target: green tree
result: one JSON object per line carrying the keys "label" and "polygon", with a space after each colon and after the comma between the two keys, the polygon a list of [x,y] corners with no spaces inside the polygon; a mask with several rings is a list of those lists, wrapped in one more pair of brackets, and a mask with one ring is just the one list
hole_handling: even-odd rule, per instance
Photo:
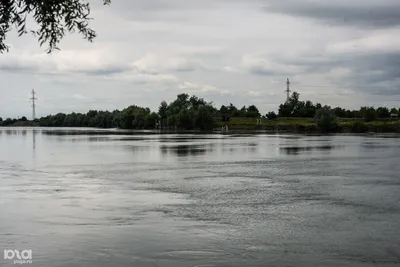
{"label": "green tree", "polygon": [[335,107],[337,108],[334,108],[335,115],[338,117],[344,118],[347,117],[347,111],[344,109],[339,107]]}
{"label": "green tree", "polygon": [[175,114],[171,115],[168,118],[167,123],[169,127],[176,127],[177,125],[177,115]]}
{"label": "green tree", "polygon": [[222,105],[219,111],[221,118],[222,121],[225,122],[229,120],[230,115],[228,107],[227,107],[223,105]]}
{"label": "green tree", "polygon": [[237,110],[237,109],[232,112],[231,116],[234,117],[246,117],[247,112],[247,108],[248,107],[244,106],[239,110]]}
{"label": "green tree", "polygon": [[354,111],[347,110],[347,117],[350,118],[361,118],[362,116],[360,111],[358,110],[352,110]]}
{"label": "green tree", "polygon": [[157,113],[153,112],[151,113],[146,115],[144,119],[144,127],[147,129],[155,128],[156,124],[159,120],[159,115]]}
{"label": "green tree", "polygon": [[[396,108],[392,108],[390,112],[390,114],[398,114],[398,110]],[[0,120],[1,122],[1,117]]]}
{"label": "green tree", "polygon": [[122,125],[123,121],[122,112],[118,112],[120,111],[117,112],[113,112],[113,116],[111,124],[112,122],[112,127],[117,128],[123,128]]}
{"label": "green tree", "polygon": [[76,127],[76,114],[74,113],[67,115],[65,119],[64,118],[63,126],[70,127]]}
{"label": "green tree", "polygon": [[289,117],[291,116],[293,111],[293,107],[289,101],[288,101],[285,103],[280,105],[279,108],[278,113],[280,117]]}
{"label": "green tree", "polygon": [[184,93],[178,95],[176,100],[171,103],[168,107],[168,111],[169,115],[176,114],[180,114],[178,113],[182,110],[186,110],[190,107],[191,103],[189,101],[189,95]]}
{"label": "green tree", "polygon": [[51,126],[56,127],[60,127],[64,126],[64,121],[66,117],[66,114],[62,113],[60,113],[56,114],[57,115],[51,117]]}
{"label": "green tree", "polygon": [[306,109],[305,117],[309,117],[310,118],[314,117],[316,112],[316,108],[312,102],[310,101],[306,101],[305,107]]}
{"label": "green tree", "polygon": [[235,106],[231,103],[230,104],[228,107],[228,111],[231,117],[232,116],[234,115],[232,114],[238,110],[236,107],[237,106]]}
{"label": "green tree", "polygon": [[284,117],[296,117],[299,115],[298,112],[304,105],[302,102],[299,106],[299,95],[297,92],[293,92],[293,93],[289,99],[283,104],[280,105],[278,110],[279,116]]}
{"label": "green tree", "polygon": [[194,116],[193,112],[190,112],[190,111],[186,109],[182,109],[177,115],[176,120],[176,126],[180,129],[185,129],[189,130],[193,129],[193,124],[194,124],[193,120],[195,119]]}
{"label": "green tree", "polygon": [[317,110],[315,115],[314,120],[319,130],[325,132],[334,131],[337,127],[337,119],[335,113],[330,107],[326,106],[324,106],[324,107]]}
{"label": "green tree", "polygon": [[137,108],[135,108],[134,112],[133,110],[133,115],[132,128],[135,129],[141,129],[145,127],[145,119],[148,114],[145,109]]}
{"label": "green tree", "polygon": [[254,118],[260,117],[261,114],[260,113],[258,109],[255,105],[250,105],[247,109],[247,115],[245,116],[250,117],[256,117]]}
{"label": "green tree", "polygon": [[190,107],[193,109],[197,110],[200,105],[205,105],[206,103],[203,98],[197,98],[199,97],[192,95],[194,96],[190,97],[189,101],[190,103]]}
{"label": "green tree", "polygon": [[[8,51],[9,47],[5,42],[8,32],[15,26],[20,36],[29,32],[33,34],[38,40],[41,46],[45,43],[48,47],[47,50],[49,53],[58,48],[59,41],[68,33],[78,32],[87,40],[91,42],[96,36],[96,32],[89,27],[90,17],[90,6],[88,2],[84,0],[2,0],[0,3],[0,53]],[[32,17],[34,21],[38,24],[38,29],[34,30],[28,30],[26,26],[26,21],[28,17]],[[105,5],[110,4],[111,0],[102,0]]]}
{"label": "green tree", "polygon": [[168,105],[166,101],[162,101],[159,107],[158,112],[161,122],[161,126],[163,129],[166,125],[168,116]]}
{"label": "green tree", "polygon": [[4,126],[8,126],[13,124],[13,120],[10,118],[8,118],[2,122],[3,127]]}
{"label": "green tree", "polygon": [[203,130],[210,129],[214,128],[213,127],[213,107],[209,105],[200,105],[196,113],[194,124],[195,128]]}
{"label": "green tree", "polygon": [[377,116],[376,111],[374,107],[361,107],[360,112],[361,115],[364,120],[368,122],[369,121],[373,121],[375,120]]}
{"label": "green tree", "polygon": [[179,129],[194,129],[192,128],[204,129],[213,128],[213,116],[215,116],[217,111],[213,106],[212,103],[208,103],[202,98],[193,95],[189,98],[188,94],[183,93],[178,95],[176,99],[168,105],[164,100],[159,107],[159,114],[163,122],[164,120],[163,126],[167,125],[167,126],[171,128],[175,127]]}
{"label": "green tree", "polygon": [[390,112],[388,108],[384,107],[379,107],[376,111],[376,116],[379,118],[389,118],[390,116]]}
{"label": "green tree", "polygon": [[126,108],[123,110],[122,110],[120,119],[119,124],[121,128],[126,129],[132,129],[133,127],[133,121],[134,117],[133,112],[134,106],[129,106],[131,107]]}
{"label": "green tree", "polygon": [[162,101],[159,107],[158,113],[159,113],[160,118],[162,118],[162,119],[167,117],[168,115],[167,113],[168,109],[168,105],[166,101]]}
{"label": "green tree", "polygon": [[305,102],[303,101],[297,101],[297,104],[292,107],[294,107],[293,112],[293,116],[296,117],[306,117],[307,109],[306,111]]}
{"label": "green tree", "polygon": [[84,120],[86,116],[84,114],[78,113],[80,114],[77,114],[75,122],[76,127],[85,127],[86,125],[84,124]]}
{"label": "green tree", "polygon": [[270,120],[274,120],[278,118],[278,115],[274,112],[270,112],[266,114],[266,117]]}
{"label": "green tree", "polygon": [[[100,110],[94,118],[93,121],[93,127],[102,128],[107,128],[108,122],[108,112],[101,111]],[[75,124],[75,121],[74,122]]]}

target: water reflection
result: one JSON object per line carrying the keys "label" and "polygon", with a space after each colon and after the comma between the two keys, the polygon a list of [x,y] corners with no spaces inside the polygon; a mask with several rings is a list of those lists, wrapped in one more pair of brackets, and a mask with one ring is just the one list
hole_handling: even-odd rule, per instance
{"label": "water reflection", "polygon": [[7,135],[19,135],[26,136],[27,134],[27,130],[25,129],[0,129],[0,134],[5,133]]}
{"label": "water reflection", "polygon": [[109,129],[89,129],[81,128],[83,129],[78,128],[74,128],[70,129],[66,128],[61,128],[63,129],[46,129],[42,131],[43,134],[48,135],[64,136],[67,135],[126,135],[131,133],[133,132],[123,130]]}
{"label": "water reflection", "polygon": [[207,145],[173,145],[169,146],[163,145],[160,146],[161,153],[164,155],[175,155],[179,157],[194,156],[203,155],[209,152],[213,151],[213,147],[212,143]]}
{"label": "water reflection", "polygon": [[304,153],[310,153],[314,151],[324,151],[329,152],[332,150],[340,148],[340,146],[324,145],[326,146],[301,146],[281,147],[280,150],[283,153],[289,155],[298,155]]}
{"label": "water reflection", "polygon": [[36,148],[36,136],[39,132],[38,130],[34,129],[32,131],[32,148],[33,158],[35,158]]}
{"label": "water reflection", "polygon": [[242,142],[244,143],[230,144],[223,144],[221,149],[223,153],[224,152],[229,152],[230,154],[239,153],[243,154],[244,153],[248,153],[252,154],[257,152],[259,144],[257,143],[248,143]]}
{"label": "water reflection", "polygon": [[16,130],[12,130],[8,129],[6,130],[5,131],[6,135],[16,135],[18,131]]}
{"label": "water reflection", "polygon": [[182,136],[176,136],[178,135],[172,136],[166,136],[162,135],[158,138],[159,142],[166,143],[176,142],[177,143],[184,143],[191,142],[197,140],[211,140],[209,141],[216,140],[220,140],[222,137],[219,135],[213,135],[211,134],[207,135],[203,134],[191,135],[189,136],[185,134],[182,134]]}
{"label": "water reflection", "polygon": [[371,149],[381,149],[390,148],[396,146],[394,147],[399,147],[399,145],[389,144],[384,144],[377,142],[363,142],[360,146],[364,148]]}
{"label": "water reflection", "polygon": [[[0,247],[33,249],[35,266],[52,267],[76,266],[78,261],[82,266],[141,266],[145,267],[222,266],[240,267],[245,266],[398,266],[398,256],[400,209],[399,178],[399,140],[375,139],[356,136],[311,137],[307,136],[217,135],[126,135],[42,135],[42,129],[26,129],[26,139],[22,130],[0,128]],[[12,266],[12,262],[0,260],[0,266]],[[31,158],[31,148],[35,159]]]}

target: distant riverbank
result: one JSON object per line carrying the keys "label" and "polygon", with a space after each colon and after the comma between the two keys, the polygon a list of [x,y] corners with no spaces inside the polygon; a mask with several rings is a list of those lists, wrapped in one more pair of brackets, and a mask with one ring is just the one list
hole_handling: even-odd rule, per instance
{"label": "distant riverbank", "polygon": [[227,106],[222,105],[218,110],[214,104],[196,96],[190,96],[184,93],[177,96],[176,100],[168,104],[166,101],[162,101],[157,111],[152,111],[148,108],[132,105],[122,110],[105,111],[101,110],[90,110],[85,113],[79,113],[73,112],[69,114],[59,113],[38,118],[30,121],[25,116],[17,119],[8,118],[4,120],[0,117],[0,126],[39,127],[69,127],[107,129],[142,130],[153,130],[164,133],[189,133],[194,132],[198,133],[219,132],[249,132],[260,131],[274,133],[366,133],[370,132],[381,133],[400,133],[400,123],[399,116],[400,110],[394,107],[390,110],[386,107],[362,107],[358,110],[349,110],[338,107],[334,108],[318,103],[314,104],[310,101],[300,101],[298,93],[294,92],[283,104],[279,105],[278,114],[273,111],[263,115],[255,105],[245,106],[239,109],[231,103]]}
{"label": "distant riverbank", "polygon": [[[266,120],[258,121],[257,119],[249,118],[232,118],[227,122],[218,122],[216,126],[220,128],[226,126],[227,126],[230,131],[247,131],[260,130],[272,132],[304,133],[317,133],[322,132],[317,129],[317,125],[314,123],[312,118],[278,118],[274,120]],[[384,133],[400,133],[400,120],[385,120],[366,122],[361,119],[338,119],[337,128],[328,132],[337,133],[365,133],[369,132]]]}
{"label": "distant riverbank", "polygon": [[[231,117],[229,121],[225,122],[220,121],[215,123],[214,131],[207,131],[210,132],[226,132],[226,131],[223,127],[227,126],[228,132],[244,132],[264,131],[274,133],[278,133],[282,132],[287,133],[322,133],[318,129],[312,118],[278,118],[274,120],[258,120],[254,118]],[[400,120],[383,120],[367,122],[361,119],[338,119],[337,127],[333,130],[329,131],[329,133],[366,133],[370,132],[379,133],[400,133]],[[30,121],[19,121],[6,127],[40,127],[38,123]],[[162,130],[164,132],[174,132],[176,133],[199,132],[194,130],[189,131],[170,128]],[[82,127],[70,127],[73,128],[79,129]],[[150,129],[154,131],[158,129]],[[200,132],[208,132],[202,130]]]}

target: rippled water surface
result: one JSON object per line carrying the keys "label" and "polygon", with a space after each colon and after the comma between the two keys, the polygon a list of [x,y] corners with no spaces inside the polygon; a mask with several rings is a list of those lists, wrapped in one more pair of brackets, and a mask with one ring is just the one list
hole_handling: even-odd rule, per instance
{"label": "rippled water surface", "polygon": [[[314,136],[292,135],[212,135],[188,134],[182,135],[109,131],[91,131],[59,129],[26,129],[0,128],[0,253],[5,249],[32,250],[33,262],[24,266],[56,267],[83,266],[145,266],[203,266],[400,266],[400,140],[398,136]],[[0,266],[15,266],[11,260],[5,260],[0,254]]]}

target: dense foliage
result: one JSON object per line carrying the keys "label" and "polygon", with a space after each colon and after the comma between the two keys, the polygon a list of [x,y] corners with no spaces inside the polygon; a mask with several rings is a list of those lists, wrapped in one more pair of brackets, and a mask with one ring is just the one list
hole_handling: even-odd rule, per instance
{"label": "dense foliage", "polygon": [[32,122],[27,121],[26,117],[19,119],[14,119],[8,118],[3,121],[0,117],[0,126],[36,125],[46,127],[86,127],[109,128],[134,129],[152,129],[156,128],[167,129],[202,129],[200,130],[212,129],[214,125],[214,119],[217,114],[217,110],[213,107],[212,103],[207,103],[204,99],[193,96],[189,97],[189,94],[180,94],[175,101],[169,104],[164,101],[160,104],[158,113],[152,112],[149,108],[145,108],[133,105],[122,110],[104,111],[91,110],[85,114],[81,113],[74,113],[68,114],[60,113],[43,117]]}
{"label": "dense foliage", "polygon": [[261,116],[259,111],[257,107],[253,105],[251,105],[248,107],[244,106],[240,109],[236,108],[231,102],[229,106],[222,105],[219,111],[219,116],[221,117],[222,121],[228,121],[232,117],[242,117],[257,118]]}
{"label": "dense foliage", "polygon": [[314,120],[318,129],[321,131],[325,132],[334,131],[337,127],[337,118],[334,111],[329,107],[325,106],[317,110],[315,115]]}
{"label": "dense foliage", "polygon": [[[15,25],[20,36],[29,32],[39,39],[40,45],[48,44],[48,53],[57,48],[58,42],[68,33],[79,32],[85,40],[92,41],[96,36],[96,32],[89,27],[90,15],[90,6],[88,2],[84,0],[0,0],[0,53],[8,50],[8,46],[5,42],[7,34]],[[33,30],[28,30],[26,24],[27,18],[32,18],[39,27]],[[103,0],[104,5],[110,4],[111,0]]]}
{"label": "dense foliage", "polygon": [[[0,126],[84,127],[135,129],[171,129],[194,130],[206,130],[227,125],[251,125],[255,127],[262,125],[270,127],[277,126],[281,127],[285,125],[299,127],[300,124],[305,129],[317,129],[321,131],[333,131],[337,128],[339,119],[341,122],[341,126],[354,132],[361,132],[374,127],[379,128],[386,127],[378,123],[365,125],[365,123],[373,123],[377,121],[388,121],[392,114],[400,114],[400,110],[394,108],[390,110],[385,107],[362,107],[358,110],[347,110],[339,107],[333,108],[309,101],[301,101],[298,93],[294,92],[288,100],[279,106],[278,114],[270,112],[263,117],[256,106],[252,105],[238,108],[231,103],[227,106],[223,105],[217,110],[211,102],[207,102],[202,98],[185,94],[179,94],[175,100],[170,103],[162,100],[156,113],[147,108],[132,105],[122,110],[106,111],[91,110],[86,113],[74,113],[68,114],[60,113],[43,117],[34,121],[28,121],[26,117],[15,119],[8,118],[4,120],[0,117]],[[390,126],[386,131],[393,130],[394,126]],[[296,120],[287,120],[291,118]]]}
{"label": "dense foliage", "polygon": [[[322,105],[319,103],[314,104],[313,102],[309,101],[300,101],[299,98],[300,95],[295,91],[290,98],[284,103],[279,106],[279,110],[278,115],[281,117],[302,117],[315,118],[317,110],[321,109]],[[389,112],[389,109],[385,107],[380,107],[376,109],[373,107],[362,107],[358,110],[348,110],[338,107],[332,109],[336,116],[342,118],[362,118],[366,121],[372,121],[379,118],[380,119],[390,118],[392,114],[400,114],[400,109],[392,108]],[[271,119],[275,118],[271,112],[266,115],[267,118]]]}
{"label": "dense foliage", "polygon": [[217,111],[213,106],[212,103],[207,103],[204,99],[194,96],[190,97],[187,93],[178,95],[176,100],[168,105],[164,100],[160,105],[159,110],[159,115],[161,119],[161,128],[192,129],[212,129],[214,125],[213,121]]}
{"label": "dense foliage", "polygon": [[136,106],[130,106],[121,111],[117,110],[112,112],[92,110],[85,114],[79,113],[64,114],[60,113],[43,117],[37,120],[39,126],[62,127],[86,127],[109,128],[136,129],[149,128],[153,128],[158,119],[158,115],[150,112],[150,109]]}

